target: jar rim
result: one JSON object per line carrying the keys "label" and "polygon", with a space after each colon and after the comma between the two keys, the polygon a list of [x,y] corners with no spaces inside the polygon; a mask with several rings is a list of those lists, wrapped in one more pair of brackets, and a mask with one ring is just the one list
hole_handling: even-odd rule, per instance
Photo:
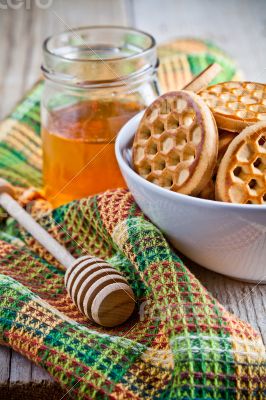
{"label": "jar rim", "polygon": [[[130,59],[143,55],[147,52],[155,48],[156,46],[156,40],[152,35],[147,32],[135,28],[116,25],[92,25],[88,26],[83,26],[71,29],[72,30],[66,30],[56,34],[50,36],[45,39],[42,46],[44,54],[54,57],[59,58],[66,61],[81,62],[90,62],[95,63],[104,61],[108,62]],[[131,32],[141,34],[146,38],[150,39],[150,45],[138,53],[112,58],[105,58],[91,59],[85,58],[87,59],[77,58],[68,58],[53,51],[49,50],[48,46],[51,40],[62,37],[64,35],[73,33],[76,34],[81,31],[104,30],[102,29],[111,30],[118,30]]]}
{"label": "jar rim", "polygon": [[[113,84],[117,85],[125,84],[128,80],[133,81],[146,74],[149,74],[158,67],[158,61],[156,53],[156,41],[152,35],[143,31],[129,27],[110,25],[97,25],[95,26],[79,27],[72,30],[68,30],[51,36],[46,39],[43,44],[44,62],[41,69],[46,78],[60,84],[82,88]],[[84,57],[79,57],[81,53]]]}

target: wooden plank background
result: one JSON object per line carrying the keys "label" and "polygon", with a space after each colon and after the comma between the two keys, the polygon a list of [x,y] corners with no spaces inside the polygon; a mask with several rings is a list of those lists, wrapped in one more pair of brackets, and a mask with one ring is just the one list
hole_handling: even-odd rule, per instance
{"label": "wooden plank background", "polygon": [[[53,0],[51,7],[45,10],[38,8],[36,0],[31,0],[23,3],[19,10],[0,7],[0,118],[4,117],[39,76],[42,56],[41,47],[43,41],[47,36],[71,27],[94,24],[108,24],[134,26],[153,34],[159,43],[178,36],[195,36],[211,40],[219,45],[238,61],[247,79],[266,82],[266,0],[233,0],[229,1],[209,0],[77,0]],[[9,349],[0,347],[0,399],[60,399],[64,394],[45,372]],[[266,335],[265,315],[266,309],[266,286],[257,286],[234,281],[194,265],[192,269],[202,282],[225,307],[250,323],[259,330],[266,343]],[[188,265],[193,264],[189,260]],[[2,0],[1,5],[6,3]]]}

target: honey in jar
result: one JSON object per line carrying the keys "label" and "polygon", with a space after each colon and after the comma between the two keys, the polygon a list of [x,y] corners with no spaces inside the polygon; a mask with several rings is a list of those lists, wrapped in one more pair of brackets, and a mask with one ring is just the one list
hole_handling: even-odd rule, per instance
{"label": "honey in jar", "polygon": [[108,189],[126,186],[115,158],[114,144],[117,133],[124,124],[143,108],[139,103],[125,100],[121,101],[88,100],[77,104],[59,109],[50,113],[47,126],[42,128],[43,151],[44,157],[43,162],[44,166],[43,173],[45,196],[56,206],[70,201],[74,198],[80,198],[92,194],[98,193]]}
{"label": "honey in jar", "polygon": [[44,43],[44,61],[42,67],[45,79],[44,91],[42,98],[43,179],[44,183],[44,193],[53,206],[58,206],[73,200],[125,185],[115,157],[114,144],[117,135],[122,126],[133,116],[152,102],[159,95],[156,70],[158,64],[154,38],[148,34],[131,28],[100,26],[96,27],[79,28],[50,37]]}

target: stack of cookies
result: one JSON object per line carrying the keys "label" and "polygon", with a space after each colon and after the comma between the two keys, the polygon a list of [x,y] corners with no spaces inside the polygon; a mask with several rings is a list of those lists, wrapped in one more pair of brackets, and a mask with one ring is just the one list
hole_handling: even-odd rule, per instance
{"label": "stack of cookies", "polygon": [[161,96],[150,105],[144,114],[135,136],[133,147],[133,164],[137,173],[147,180],[167,189],[177,192],[207,199],[243,204],[266,204],[266,85],[252,82],[224,82],[201,90],[197,94],[189,90],[183,90],[167,93]]}

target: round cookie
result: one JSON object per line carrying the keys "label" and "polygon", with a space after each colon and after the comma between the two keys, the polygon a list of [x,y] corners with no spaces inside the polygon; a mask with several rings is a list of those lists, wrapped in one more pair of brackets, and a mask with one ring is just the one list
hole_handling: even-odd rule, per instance
{"label": "round cookie", "polygon": [[198,197],[203,199],[210,200],[215,200],[215,185],[213,179],[210,179],[209,181],[199,194]]}
{"label": "round cookie", "polygon": [[202,90],[199,94],[211,109],[214,115],[218,128],[228,131],[235,132],[241,132],[246,127],[257,122],[266,120],[266,85],[264,84],[251,82],[226,82],[211,86],[206,89]]}
{"label": "round cookie", "polygon": [[[218,148],[218,153],[216,165],[213,172],[213,176],[202,190],[198,195],[198,197],[209,200],[215,200],[215,180],[218,168],[222,158],[228,146],[233,139],[235,137],[236,133],[225,131],[220,129],[218,132],[219,137]],[[185,90],[189,90],[197,93],[203,90],[203,88],[208,86],[209,83],[213,78],[220,70],[220,65],[216,63],[212,64],[182,89]]]}
{"label": "round cookie", "polygon": [[221,161],[228,147],[232,140],[236,137],[235,133],[223,131],[219,130],[219,134],[218,151],[217,161],[213,172],[213,176],[212,178],[198,195],[201,199],[202,198],[210,200],[215,200],[215,181],[217,172]]}
{"label": "round cookie", "polygon": [[266,204],[266,121],[252,125],[246,128],[237,136],[231,142],[219,166],[216,182],[216,200],[235,203],[246,204]]}
{"label": "round cookie", "polygon": [[216,175],[220,164],[223,157],[228,147],[232,140],[236,137],[235,133],[223,131],[219,131],[219,135],[218,152],[217,162],[215,167],[214,174],[215,175]]}
{"label": "round cookie", "polygon": [[183,91],[169,92],[155,100],[147,109],[140,123],[134,139],[133,148],[133,164],[137,173],[149,181],[176,192],[195,196],[203,189],[211,178],[217,160],[218,142],[218,134],[216,124],[210,110],[199,96],[191,92],[182,90]]}

